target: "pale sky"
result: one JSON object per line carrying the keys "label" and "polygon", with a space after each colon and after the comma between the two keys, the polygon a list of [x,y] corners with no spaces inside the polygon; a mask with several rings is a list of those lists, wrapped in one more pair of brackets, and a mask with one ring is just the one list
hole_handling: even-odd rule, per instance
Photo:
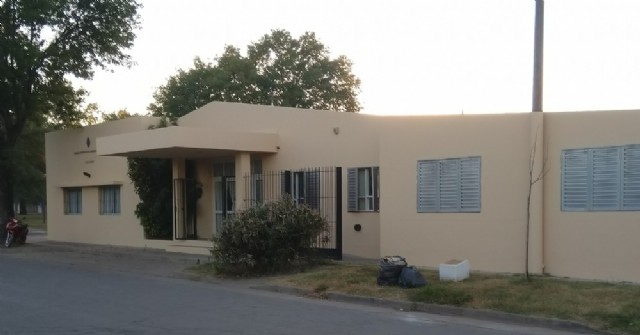
{"label": "pale sky", "polygon": [[[404,0],[391,1],[369,0],[331,0],[315,1],[293,0],[242,0],[224,1],[202,0],[143,0],[142,28],[130,53],[137,65],[131,68],[114,68],[112,73],[99,71],[91,82],[76,82],[91,92],[86,102],[96,102],[105,113],[125,108],[134,113],[145,114],[153,92],[180,68],[189,69],[195,56],[211,62],[222,53],[225,45],[234,45],[243,49],[273,29],[286,29],[296,37],[306,31],[312,31],[334,56],[345,55],[353,62],[353,73],[362,80],[360,98],[364,113],[392,115],[529,112],[531,108],[535,0]],[[640,0],[545,0],[544,111],[640,109]]]}

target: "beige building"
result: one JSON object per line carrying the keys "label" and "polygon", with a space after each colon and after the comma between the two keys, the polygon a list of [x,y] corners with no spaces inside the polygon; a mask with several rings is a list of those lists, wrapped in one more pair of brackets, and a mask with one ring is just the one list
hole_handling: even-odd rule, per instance
{"label": "beige building", "polygon": [[[431,116],[380,116],[213,102],[179,119],[177,126],[148,130],[160,120],[149,117],[135,117],[88,127],[49,133],[46,140],[49,240],[162,248],[173,251],[207,253],[217,228],[235,211],[288,193],[297,201],[321,211],[334,228],[325,247],[343,255],[371,258],[399,254],[417,266],[432,267],[450,259],[469,259],[472,270],[522,273],[527,263],[531,272],[588,279],[640,282],[640,268],[633,265],[640,256],[640,248],[636,242],[640,232],[640,134],[634,127],[640,123],[640,111],[623,111]],[[174,239],[169,241],[146,240],[134,212],[138,199],[127,176],[126,157],[167,158],[173,160],[174,190]],[[203,191],[196,201],[189,196],[189,184]]]}

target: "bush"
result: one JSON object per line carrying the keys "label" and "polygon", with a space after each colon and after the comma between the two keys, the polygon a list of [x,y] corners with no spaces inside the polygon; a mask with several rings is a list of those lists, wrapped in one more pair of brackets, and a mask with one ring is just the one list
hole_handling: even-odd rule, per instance
{"label": "bush", "polygon": [[235,217],[227,221],[218,235],[214,237],[214,246],[212,250],[214,269],[221,274],[248,276],[303,268],[316,260],[316,255],[312,246],[319,236],[324,236],[327,229],[326,221],[317,213],[306,206],[296,205],[290,197],[286,197],[278,201],[255,207],[237,213]]}
{"label": "bush", "polygon": [[135,213],[143,227],[144,235],[146,239],[172,239],[173,234],[172,173],[171,160],[165,159],[133,158],[128,158],[128,175],[132,181],[136,192],[140,198],[140,202],[136,206]]}

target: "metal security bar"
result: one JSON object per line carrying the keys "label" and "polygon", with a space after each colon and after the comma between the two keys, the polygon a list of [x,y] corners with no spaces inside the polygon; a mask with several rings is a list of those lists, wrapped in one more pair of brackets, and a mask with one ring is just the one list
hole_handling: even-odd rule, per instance
{"label": "metal security bar", "polygon": [[174,236],[175,240],[194,239],[198,238],[197,232],[196,211],[196,202],[199,198],[197,182],[193,179],[176,178],[178,179],[174,179],[173,197],[174,211]]}
{"label": "metal security bar", "polygon": [[322,167],[291,170],[272,171],[245,175],[246,195],[245,203],[254,206],[279,200],[286,194],[290,195],[295,203],[305,205],[319,213],[326,220],[328,227],[326,234],[316,237],[315,246],[321,254],[331,258],[338,259],[342,258],[342,172],[341,167]]}

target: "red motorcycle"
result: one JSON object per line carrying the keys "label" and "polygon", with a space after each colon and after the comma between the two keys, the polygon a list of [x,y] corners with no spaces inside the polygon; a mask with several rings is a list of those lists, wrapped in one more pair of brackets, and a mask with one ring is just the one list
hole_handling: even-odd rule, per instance
{"label": "red motorcycle", "polygon": [[9,248],[12,244],[15,241],[21,244],[27,243],[26,242],[28,231],[28,225],[22,223],[16,218],[10,218],[6,224],[6,234],[5,247]]}

